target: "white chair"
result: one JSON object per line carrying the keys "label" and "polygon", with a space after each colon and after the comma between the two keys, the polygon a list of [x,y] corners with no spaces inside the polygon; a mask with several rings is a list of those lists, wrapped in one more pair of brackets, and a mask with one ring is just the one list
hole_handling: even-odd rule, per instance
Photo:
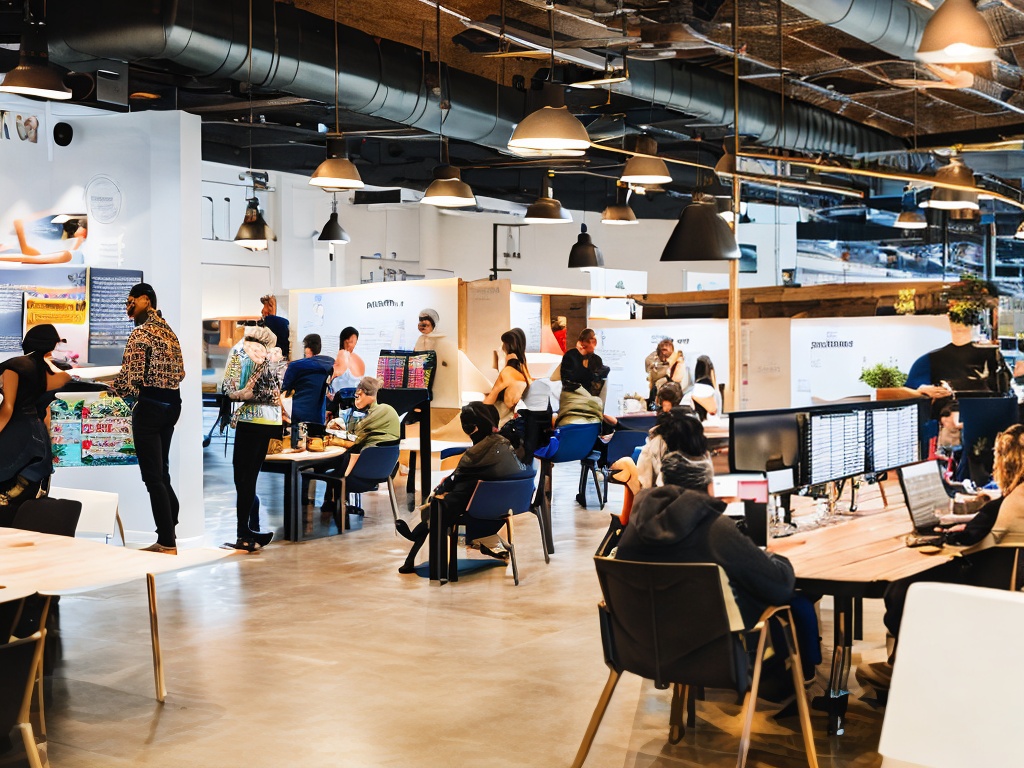
{"label": "white chair", "polygon": [[119,515],[119,497],[117,493],[73,488],[51,487],[48,495],[54,498],[74,500],[81,502],[82,510],[75,533],[76,537],[88,538],[102,536],[105,542],[109,542],[114,535],[118,533],[122,546],[125,542],[123,523]]}
{"label": "white chair", "polygon": [[966,766],[1008,766],[1021,764],[1019,691],[1024,690],[1024,661],[1014,639],[1024,634],[1024,594],[992,589],[933,583],[918,583],[910,588],[902,622],[895,666],[879,746],[883,768],[962,768]]}

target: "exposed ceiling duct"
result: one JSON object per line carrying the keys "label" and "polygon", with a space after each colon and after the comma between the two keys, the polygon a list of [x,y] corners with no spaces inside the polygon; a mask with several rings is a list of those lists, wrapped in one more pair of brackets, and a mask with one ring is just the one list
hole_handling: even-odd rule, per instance
{"label": "exposed ceiling duct", "polygon": [[809,17],[840,30],[900,59],[913,60],[925,25],[932,14],[929,10],[906,0],[784,0],[787,4]]}
{"label": "exposed ceiling duct", "polygon": [[[85,70],[96,67],[95,59],[126,61],[198,75],[247,81],[250,2],[243,0],[224,2],[169,2],[125,0],[116,6],[106,3],[101,11],[79,0],[49,0],[52,59],[65,66]],[[341,105],[349,110],[436,132],[441,118],[438,97],[425,86],[423,54],[415,47],[383,40],[345,26],[339,28],[341,52]],[[252,84],[330,103],[334,101],[333,37],[329,20],[271,0],[253,0],[253,29]],[[778,97],[757,87],[741,83],[743,109],[739,130],[769,145],[784,135],[789,149],[844,154],[898,149],[900,140],[817,107],[796,103],[786,106],[786,131],[780,131]],[[732,81],[720,73],[672,61],[638,61],[630,66],[630,80],[615,88],[620,93],[687,113],[703,125],[731,125]],[[503,150],[516,122],[524,116],[524,94],[454,68],[445,68],[442,75],[451,107],[444,117],[445,136]]]}

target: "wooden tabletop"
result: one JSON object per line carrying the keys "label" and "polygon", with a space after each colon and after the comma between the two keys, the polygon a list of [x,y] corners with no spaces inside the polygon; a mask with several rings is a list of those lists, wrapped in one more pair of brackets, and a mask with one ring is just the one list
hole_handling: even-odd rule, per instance
{"label": "wooden tabletop", "polygon": [[265,458],[266,461],[306,461],[306,460],[327,458],[339,456],[347,451],[346,447],[330,445],[332,446],[325,446],[322,452],[299,451],[284,453],[268,454]]}
{"label": "wooden tabletop", "polygon": [[[865,588],[866,596],[878,596],[888,582],[920,573],[949,561],[963,549],[946,545],[939,553],[929,554],[906,546],[905,538],[914,531],[898,483],[887,483],[886,489],[890,503],[887,509],[883,506],[876,486],[863,486],[857,515],[842,516],[836,524],[772,540],[769,547],[770,551],[785,555],[792,563],[798,579],[804,581],[834,582],[839,588],[855,592],[858,585]],[[848,493],[839,504],[841,509],[849,506]],[[796,514],[797,525],[806,515]]]}
{"label": "wooden tabletop", "polygon": [[0,589],[0,602],[35,593],[54,595],[87,591],[143,578],[148,574],[159,574],[214,562],[233,553],[227,550],[213,549],[180,550],[177,556],[124,548],[87,540],[0,527],[0,582],[6,589]]}

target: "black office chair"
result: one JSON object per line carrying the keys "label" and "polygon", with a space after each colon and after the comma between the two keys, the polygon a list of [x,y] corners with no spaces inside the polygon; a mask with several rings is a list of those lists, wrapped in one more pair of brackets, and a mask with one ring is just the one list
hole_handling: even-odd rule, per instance
{"label": "black office chair", "polygon": [[[604,600],[599,607],[604,654],[610,673],[572,766],[582,768],[621,673],[628,671],[654,681],[657,689],[674,688],[670,719],[670,741],[677,744],[685,732],[681,714],[685,705],[689,711],[688,724],[693,727],[696,711],[690,687],[728,688],[744,694],[743,725],[738,754],[737,768],[745,767],[763,659],[769,637],[768,619],[775,617],[784,627],[808,763],[811,768],[818,768],[809,712],[803,685],[798,647],[789,606],[768,607],[753,630],[746,630],[723,569],[713,564],[644,563],[594,557]],[[742,637],[758,639],[751,676]]]}
{"label": "black office chair", "polygon": [[24,502],[17,511],[10,527],[14,528],[48,534],[74,537],[82,509],[82,502],[74,500],[44,497]]}

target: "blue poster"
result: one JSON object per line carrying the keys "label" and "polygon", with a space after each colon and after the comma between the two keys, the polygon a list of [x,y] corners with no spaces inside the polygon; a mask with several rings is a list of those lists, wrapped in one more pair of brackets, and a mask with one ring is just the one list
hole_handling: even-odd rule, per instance
{"label": "blue poster", "polygon": [[48,266],[0,266],[0,353],[21,353],[21,343],[23,336],[23,313],[25,296],[56,299],[86,300],[86,267],[78,265],[63,264]]}

